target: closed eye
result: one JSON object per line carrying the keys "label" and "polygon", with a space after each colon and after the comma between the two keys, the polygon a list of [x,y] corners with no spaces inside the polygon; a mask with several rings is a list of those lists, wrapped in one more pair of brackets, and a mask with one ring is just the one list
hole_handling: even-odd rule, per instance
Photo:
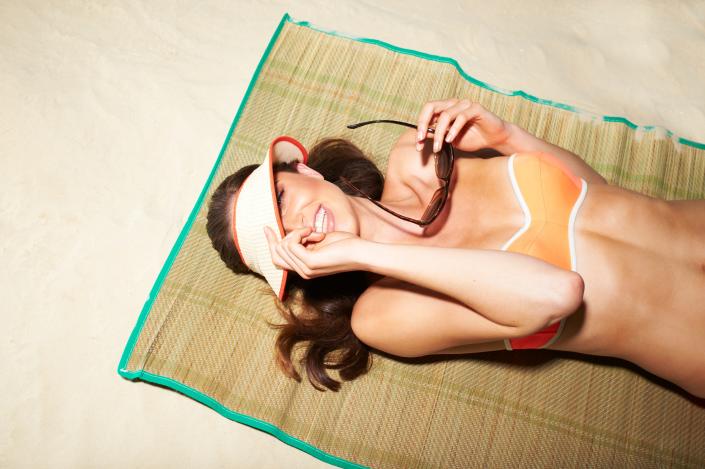
{"label": "closed eye", "polygon": [[278,191],[277,196],[277,202],[280,212],[282,208],[282,197],[284,193],[284,190],[280,190],[282,191]]}
{"label": "closed eye", "polygon": [[280,215],[282,215],[284,206],[283,203],[283,196],[285,192],[283,187],[283,183],[275,176],[275,185],[277,205],[278,210]]}

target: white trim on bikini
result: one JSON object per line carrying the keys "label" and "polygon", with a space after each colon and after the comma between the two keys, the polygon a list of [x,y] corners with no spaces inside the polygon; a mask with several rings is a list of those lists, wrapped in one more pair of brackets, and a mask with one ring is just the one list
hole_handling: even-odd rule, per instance
{"label": "white trim on bikini", "polygon": [[[583,178],[580,178],[581,182],[581,192],[573,206],[569,220],[568,232],[571,261],[571,270],[577,273],[577,259],[575,247],[575,223],[579,210],[581,207],[586,195],[588,186],[586,182]],[[561,319],[559,328],[550,340],[540,348],[547,348],[555,343],[562,334],[567,318]]]}
{"label": "white trim on bikini", "polygon": [[524,214],[524,225],[520,228],[515,233],[500,249],[504,251],[510,247],[513,242],[529,229],[532,222],[532,219],[530,211],[517,182],[513,164],[516,154],[512,154],[508,160],[508,172],[514,193],[521,207]]}
{"label": "white trim on bikini", "polygon": [[577,259],[575,245],[575,224],[579,210],[586,196],[588,184],[583,178],[580,178],[581,182],[581,192],[571,211],[568,230],[571,259],[571,270],[577,273]]}
{"label": "white trim on bikini", "polygon": [[559,327],[549,341],[539,348],[539,349],[543,349],[547,348],[556,342],[561,335],[564,328],[566,322],[566,318],[564,318],[560,320]]}
{"label": "white trim on bikini", "polygon": [[[521,207],[524,214],[525,222],[523,226],[502,246],[501,250],[505,251],[511,246],[513,242],[529,229],[531,222],[531,214],[519,187],[514,169],[514,161],[516,154],[512,154],[508,160],[508,172],[514,193]],[[577,216],[586,196],[587,190],[587,182],[581,177],[581,193],[574,204],[570,214],[568,230],[569,243],[571,262],[571,270],[577,272],[577,257],[575,247],[575,223]],[[565,318],[560,321],[559,328],[550,340],[540,348],[547,348],[556,342],[561,335],[566,323]],[[503,339],[506,350],[513,350],[509,339]]]}

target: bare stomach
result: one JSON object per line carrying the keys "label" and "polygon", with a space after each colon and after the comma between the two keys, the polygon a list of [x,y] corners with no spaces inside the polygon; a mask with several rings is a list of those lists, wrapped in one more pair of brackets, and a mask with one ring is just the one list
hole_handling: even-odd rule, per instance
{"label": "bare stomach", "polygon": [[[701,371],[705,387],[705,264],[705,200],[691,201],[664,201],[615,186],[592,184],[576,223],[576,242],[577,270],[585,281],[584,303],[580,310],[570,316],[560,340],[550,348],[599,355],[607,355],[626,359],[654,373],[677,382],[684,379],[673,373],[690,374]],[[673,371],[676,364],[680,371]]]}

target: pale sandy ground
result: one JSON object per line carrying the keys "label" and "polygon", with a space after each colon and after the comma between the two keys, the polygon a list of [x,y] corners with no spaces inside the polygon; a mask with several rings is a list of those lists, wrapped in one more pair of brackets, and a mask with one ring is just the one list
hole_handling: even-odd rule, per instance
{"label": "pale sandy ground", "polygon": [[516,89],[599,113],[625,116],[640,125],[659,124],[687,138],[705,142],[705,2],[650,1],[492,1],[418,1],[292,2],[165,1],[83,2],[63,0],[13,1],[0,1],[0,312],[2,320],[0,426],[0,466],[9,468],[154,467],[302,467],[329,466],[269,435],[232,421],[180,394],[118,377],[116,366],[139,312],[212,167],[256,65],[283,14],[355,36],[377,38],[399,46],[456,58],[470,75],[504,88]]}

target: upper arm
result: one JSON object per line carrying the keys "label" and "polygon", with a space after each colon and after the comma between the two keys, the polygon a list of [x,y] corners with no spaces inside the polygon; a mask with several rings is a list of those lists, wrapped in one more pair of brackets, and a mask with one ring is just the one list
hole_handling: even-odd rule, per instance
{"label": "upper arm", "polygon": [[576,155],[567,151],[562,152],[547,153],[554,157],[560,161],[574,175],[584,179],[589,185],[600,184],[608,184],[607,180],[590,166],[589,164]]}
{"label": "upper arm", "polygon": [[397,356],[410,357],[423,356],[440,352],[451,347],[495,341],[526,335],[532,332],[521,328],[497,324],[452,298],[424,288],[394,279],[386,278],[370,286],[360,297],[354,307],[351,320],[351,325],[354,333],[361,341],[374,348]]}
{"label": "upper arm", "polygon": [[566,166],[573,175],[583,178],[589,184],[608,184],[605,178],[592,168],[589,164],[576,154],[566,149],[542,139],[530,133],[516,124],[511,124],[510,139],[509,147],[504,150],[512,153],[535,152],[541,152],[550,154]]}

